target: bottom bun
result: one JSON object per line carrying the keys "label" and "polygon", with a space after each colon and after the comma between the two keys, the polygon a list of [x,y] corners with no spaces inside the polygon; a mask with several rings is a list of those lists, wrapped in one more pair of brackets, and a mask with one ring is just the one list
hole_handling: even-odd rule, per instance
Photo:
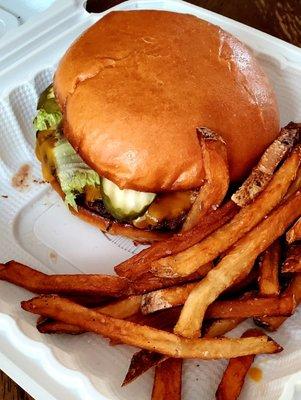
{"label": "bottom bun", "polygon": [[[119,235],[127,237],[137,242],[146,244],[151,242],[164,240],[172,236],[172,233],[166,233],[143,230],[136,228],[129,224],[123,224],[119,222],[109,220],[81,206],[78,206],[78,210],[68,207],[72,214],[91,224],[95,226],[104,232],[113,235]],[[55,191],[64,199],[64,195],[58,182],[54,180],[51,184]]]}

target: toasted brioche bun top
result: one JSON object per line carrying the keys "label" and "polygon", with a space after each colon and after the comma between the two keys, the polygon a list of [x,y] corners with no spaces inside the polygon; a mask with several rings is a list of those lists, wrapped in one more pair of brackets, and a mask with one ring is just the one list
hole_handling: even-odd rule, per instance
{"label": "toasted brioche bun top", "polygon": [[279,118],[275,96],[267,78],[251,53],[240,41],[220,28],[194,16],[162,11],[126,11],[107,14],[79,37],[62,58],[55,75],[55,93],[64,112],[64,134],[87,163],[102,176],[106,177],[123,188],[154,192],[189,189],[199,187],[204,179],[204,169],[196,128],[206,126],[222,136],[227,145],[231,180],[239,180],[244,176],[264,150],[279,134]]}

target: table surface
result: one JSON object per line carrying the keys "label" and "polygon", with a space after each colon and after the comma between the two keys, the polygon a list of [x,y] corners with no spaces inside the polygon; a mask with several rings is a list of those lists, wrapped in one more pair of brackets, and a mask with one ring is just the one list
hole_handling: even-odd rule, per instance
{"label": "table surface", "polygon": [[[301,47],[301,0],[282,0],[284,1],[271,0],[187,0],[190,2],[249,25],[275,36]],[[0,400],[34,400],[26,393],[8,377],[0,371]],[[121,2],[117,0],[88,0],[87,7],[88,11],[99,12]]]}

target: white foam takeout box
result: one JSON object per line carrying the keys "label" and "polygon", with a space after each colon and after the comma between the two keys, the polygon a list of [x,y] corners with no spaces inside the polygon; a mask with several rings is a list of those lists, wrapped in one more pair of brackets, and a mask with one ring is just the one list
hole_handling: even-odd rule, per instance
{"label": "white foam takeout box", "polygon": [[[38,182],[41,177],[40,167],[34,155],[35,136],[32,125],[38,94],[51,82],[56,63],[73,40],[104,14],[89,14],[84,10],[83,0],[57,0],[46,12],[38,14],[28,22],[4,35],[0,42],[0,251],[2,262],[15,259],[34,266],[47,273],[113,273],[113,266],[139,250],[128,240],[118,237],[109,237],[71,215],[56,194],[46,185]],[[28,292],[4,282],[0,282],[0,368],[38,400],[98,400],[102,399],[143,400],[150,398],[153,371],[148,372],[126,388],[120,387],[134,349],[124,346],[110,347],[104,339],[91,334],[76,336],[48,336],[39,334],[35,327],[36,317],[22,311],[18,303],[33,296]],[[277,94],[283,125],[291,120],[301,121],[301,50],[289,44],[234,21],[180,0],[152,1],[126,1],[113,9],[119,10],[142,9],[161,9],[193,14],[220,26],[245,42],[254,52],[273,83]],[[248,377],[240,399],[275,399],[289,400],[301,398],[301,337],[300,310],[273,337],[286,349],[279,355],[257,357],[255,365],[263,371],[263,379],[255,384]],[[227,361],[197,361],[185,361],[183,380],[183,400],[212,399]],[[26,188],[22,190],[13,188],[10,179],[23,164],[31,165]],[[250,323],[246,323],[234,331],[233,335],[239,335]]]}

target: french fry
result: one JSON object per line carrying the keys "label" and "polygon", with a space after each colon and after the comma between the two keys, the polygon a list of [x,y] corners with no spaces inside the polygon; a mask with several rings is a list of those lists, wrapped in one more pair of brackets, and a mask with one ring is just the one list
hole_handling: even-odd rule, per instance
{"label": "french fry", "polygon": [[246,319],[242,318],[240,319],[217,319],[210,322],[210,324],[205,324],[202,337],[203,336],[209,338],[215,338],[221,336],[222,336],[236,327],[242,322]]}
{"label": "french fry", "polygon": [[256,167],[252,171],[250,175],[238,190],[231,197],[232,201],[241,207],[244,207],[248,204],[265,188],[272,178],[275,170],[280,163],[291,150],[298,141],[300,136],[300,125],[291,122],[286,127],[282,128],[279,137],[267,148]]}
{"label": "french fry", "polygon": [[130,292],[137,294],[143,294],[152,291],[160,289],[174,286],[182,284],[187,282],[196,281],[205,276],[213,267],[212,263],[207,263],[199,268],[198,270],[191,274],[185,277],[179,277],[171,279],[172,278],[163,278],[157,277],[150,273],[146,273],[140,276],[130,283]]}
{"label": "french fry", "polygon": [[258,278],[259,294],[261,296],[278,296],[280,291],[279,279],[278,277],[280,264],[281,250],[280,243],[277,239],[263,254],[259,263],[259,280]]}
{"label": "french fry", "polygon": [[249,354],[274,353],[283,350],[279,345],[267,337],[235,339],[230,338],[212,339],[193,339],[181,338],[171,333],[140,325],[131,322],[113,318],[104,314],[100,314],[56,295],[43,295],[30,300],[21,302],[22,309],[35,314],[41,315],[74,325],[78,326],[84,330],[98,334],[108,338],[116,340],[129,345],[139,347],[143,349],[158,352],[174,358],[191,358],[210,359],[231,358]]}
{"label": "french fry", "polygon": [[49,294],[51,293],[69,295],[98,295],[119,296],[123,295],[128,291],[129,283],[127,279],[116,276],[102,275],[101,274],[89,275],[80,274],[76,275],[47,275],[15,261],[10,261],[5,264],[0,264],[0,279],[24,288],[32,292],[39,294]]}
{"label": "french fry", "polygon": [[299,240],[301,240],[301,218],[296,221],[296,222],[289,230],[286,234],[286,239],[289,244],[290,244]]}
{"label": "french fry", "polygon": [[239,240],[215,268],[211,270],[203,280],[193,289],[185,303],[178,322],[175,328],[174,332],[185,337],[198,337],[200,329],[207,307],[216,300],[219,295],[239,276],[251,269],[256,258],[261,253],[280,236],[284,233],[286,229],[301,213],[301,193],[299,191],[270,214],[261,223]]}
{"label": "french fry", "polygon": [[202,221],[203,219],[209,211],[219,206],[223,200],[227,192],[229,184],[229,170],[227,160],[227,152],[225,143],[221,137],[209,129],[203,127],[201,128],[197,128],[202,153],[206,179],[204,184],[200,189],[198,195],[191,208],[183,224],[182,231],[186,231],[189,230]]}
{"label": "french fry", "polygon": [[181,400],[182,373],[182,366],[183,360],[178,358],[168,358],[156,366],[155,370],[155,374],[153,387],[152,394],[152,400]]}
{"label": "french fry", "polygon": [[278,205],[287,191],[290,184],[294,179],[300,163],[301,157],[301,150],[298,145],[281,167],[275,174],[271,181],[265,189],[251,204],[242,209],[235,215],[231,221],[216,231],[199,243],[175,255],[162,258],[152,262],[152,272],[157,276],[174,278],[172,277],[184,276],[192,273],[202,265],[207,263],[213,260],[228,249],[254,227],[270,212]]}
{"label": "french fry", "polygon": [[190,230],[188,231],[173,235],[170,239],[152,244],[149,248],[145,249],[136,255],[116,266],[115,271],[117,275],[129,278],[130,280],[134,280],[149,271],[151,266],[151,262],[160,258],[170,255],[176,254],[177,252],[185,250],[197,243],[232,219],[234,215],[238,212],[239,207],[231,201],[230,201],[219,208],[208,213],[200,223]]}
{"label": "french fry", "polygon": [[127,385],[136,379],[151,368],[159,364],[167,358],[164,355],[146,350],[140,350],[132,356],[132,357],[128,371],[121,386],[125,386]]}
{"label": "french fry", "polygon": [[254,265],[250,272],[246,274],[241,276],[228,288],[223,292],[223,296],[225,295],[229,295],[231,296],[242,293],[251,286],[258,282],[258,268],[257,263],[254,263]]}
{"label": "french fry", "polygon": [[[139,312],[142,296],[130,296],[130,297],[115,302],[102,307],[92,309],[96,312],[111,316],[115,318],[124,319],[131,317]],[[86,332],[77,326],[54,320],[48,320],[47,318],[37,323],[37,328],[40,333],[46,333],[50,334],[54,333],[61,334],[61,333],[68,334],[81,334]]]}
{"label": "french fry", "polygon": [[141,306],[141,310],[143,314],[149,314],[161,310],[166,309],[180,305],[183,305],[188,297],[191,291],[196,287],[197,283],[195,282],[181,286],[164,289],[148,293],[142,296]]}
{"label": "french fry", "polygon": [[[272,298],[255,298],[236,300],[222,300],[212,303],[208,308],[206,314],[206,318],[212,319],[217,318],[244,318],[260,316],[267,316],[290,315],[293,313],[295,306],[294,298],[291,296],[282,296],[284,297]],[[198,283],[194,283],[183,286],[167,289],[147,294],[142,298],[141,309],[144,314],[148,314],[156,311],[173,307],[184,304],[192,290],[198,285]]]}
{"label": "french fry", "polygon": [[46,318],[43,322],[37,323],[36,327],[40,333],[47,334],[64,334],[77,335],[85,333],[86,331],[79,327],[74,325],[65,323],[60,321],[48,319]]}
{"label": "french fry", "polygon": [[296,244],[290,245],[288,249],[287,254],[285,261],[282,266],[281,271],[283,273],[301,273],[301,244],[300,243]]}
{"label": "french fry", "polygon": [[278,298],[256,298],[241,300],[223,300],[212,303],[208,308],[205,315],[208,319],[221,318],[239,319],[260,316],[287,316],[292,315],[296,306],[295,300],[293,296],[286,295]]}
{"label": "french fry", "polygon": [[163,330],[172,331],[172,330],[178,319],[181,311],[181,307],[176,307],[166,310],[161,310],[155,313],[145,315],[141,313],[138,313],[126,319],[129,321],[136,323],[140,325],[144,325]]}
{"label": "french fry", "polygon": [[[261,318],[254,318],[254,322],[260,327],[261,327],[269,331],[274,331],[278,329],[286,320],[288,318],[284,317],[263,317]],[[289,285],[284,292],[284,295],[293,295],[295,298],[296,303],[298,306],[301,302],[301,274],[296,274],[292,279],[291,283]]]}
{"label": "french fry", "polygon": [[[230,359],[227,367],[224,373],[221,381],[216,392],[216,400],[237,400],[239,396],[243,386],[245,378],[254,360],[255,355],[249,355],[247,356]],[[257,337],[262,335],[262,331],[255,329],[250,329],[243,334],[242,337]]]}
{"label": "french fry", "polygon": [[299,168],[297,172],[296,176],[294,180],[290,186],[284,198],[284,200],[285,200],[297,191],[298,191],[301,186],[301,168]]}
{"label": "french fry", "polygon": [[[141,350],[134,354],[131,361],[130,365],[122,386],[129,384],[131,382],[140,376],[146,371],[162,362],[166,357],[160,354],[143,350]],[[214,338],[222,336],[233,329],[241,323],[245,319],[218,319],[213,321],[207,326],[203,336],[206,338]]]}

